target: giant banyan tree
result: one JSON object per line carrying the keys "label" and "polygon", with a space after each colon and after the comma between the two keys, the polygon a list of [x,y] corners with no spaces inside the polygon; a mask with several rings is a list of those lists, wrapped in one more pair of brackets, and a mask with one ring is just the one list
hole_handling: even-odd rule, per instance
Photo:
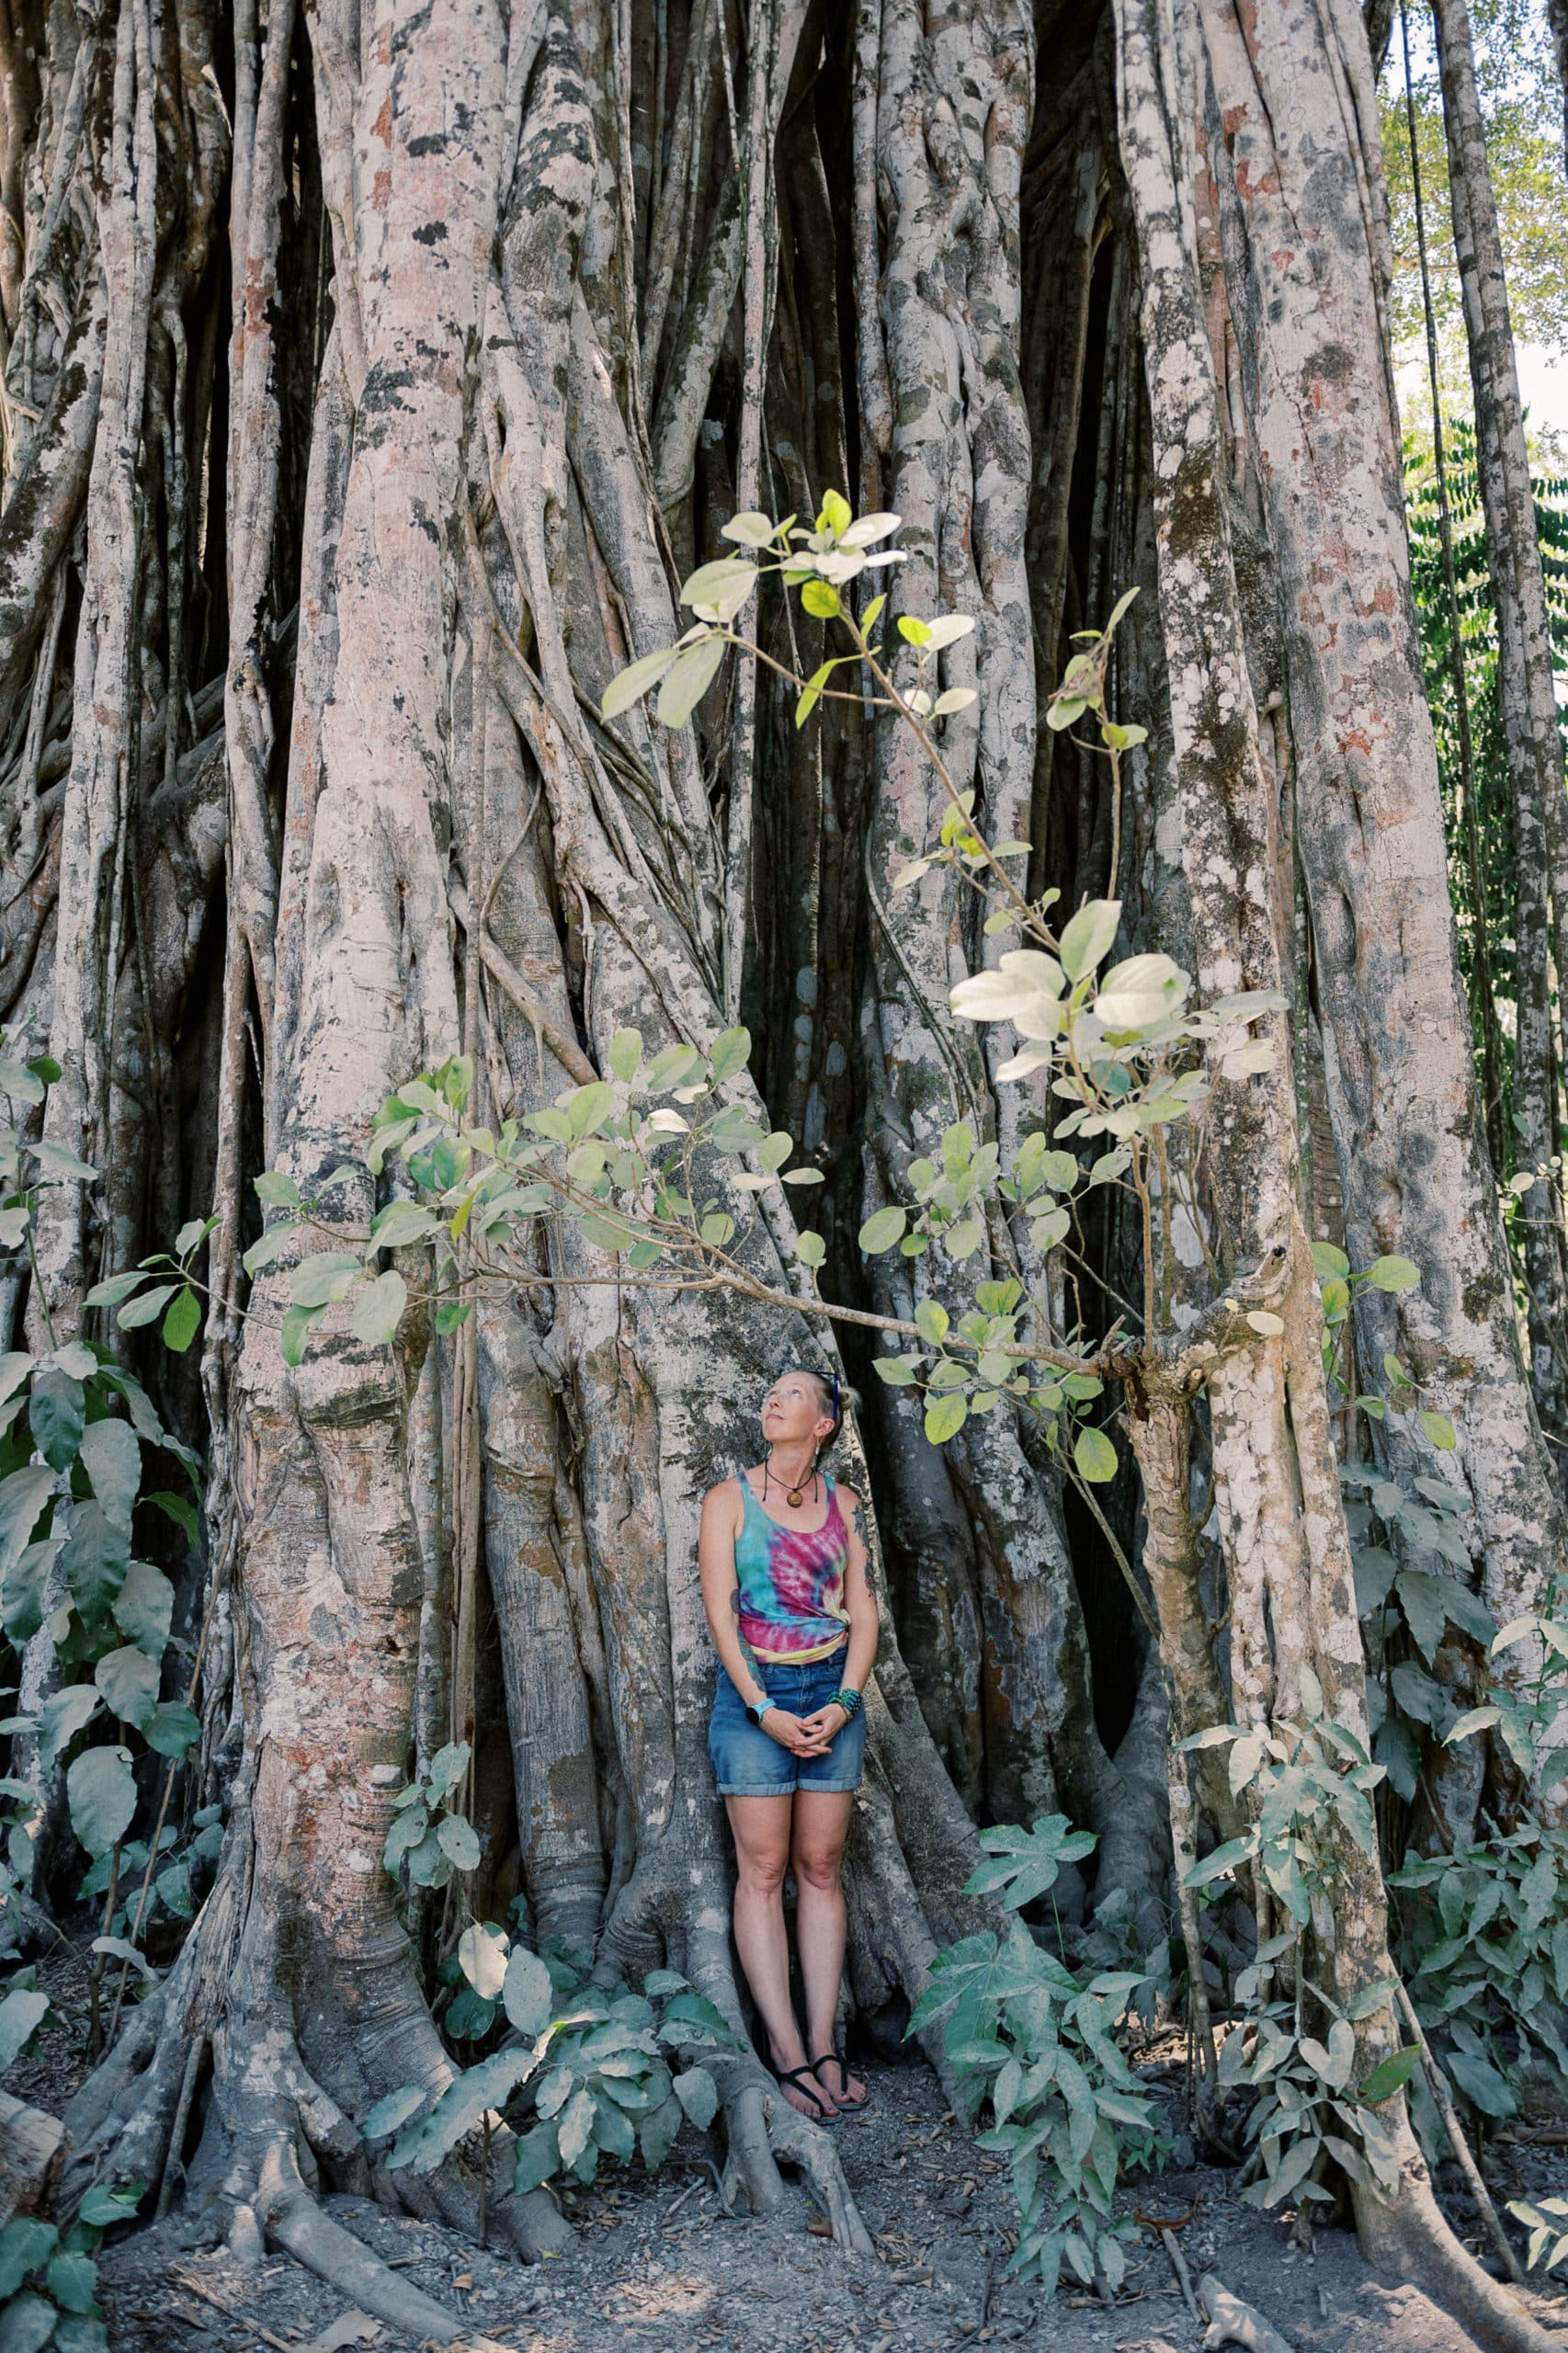
{"label": "giant banyan tree", "polygon": [[[597,1075],[616,1030],[699,1044],[744,1021],[765,1113],[819,1170],[829,1296],[903,1316],[941,1276],[854,1238],[955,1120],[1004,1142],[1050,1115],[1044,1092],[997,1083],[1003,1035],[953,1023],[949,987],[995,952],[948,867],[894,892],[948,805],[908,743],[844,701],[797,731],[791,689],[763,663],[730,663],[683,729],[599,716],[610,677],[678,633],[677,586],[738,509],[810,515],[829,488],[903,518],[894,608],[973,615],[947,675],[982,691],[945,754],[991,836],[1028,841],[1030,888],[1120,900],[1125,943],[1169,950],[1215,990],[1278,979],[1291,1067],[1215,1184],[1243,1226],[1294,1218],[1360,1265],[1398,1253],[1423,1280],[1362,1305],[1358,1377],[1375,1395],[1395,1354],[1459,1436],[1440,1462],[1410,1418],[1378,1425],[1384,1466],[1464,1491],[1473,1586],[1503,1621],[1567,1566],[1562,1511],[1523,1360],[1456,962],[1436,756],[1415,631],[1386,324],[1389,262],[1371,49],[1355,0],[624,0],[10,1],[1,87],[0,1020],[59,1065],[47,1132],[104,1174],[46,1202],[35,1267],[5,1292],[7,1347],[83,1326],[134,1362],[207,1468],[205,1543],[180,1559],[177,1628],[202,1648],[202,1741],[180,1802],[228,1808],[219,1874],[176,1962],[77,2099],[72,2132],[101,2175],[159,2179],[174,2133],[195,2222],[222,2234],[243,2211],[381,2310],[398,2309],[311,2194],[333,2182],[473,2221],[477,2159],[414,2177],[369,2159],[356,2120],[397,2084],[451,2072],[427,2002],[438,1924],[380,1868],[393,1790],[449,1738],[472,1743],[478,1915],[524,1892],[531,1927],[631,1974],[670,1962],[737,2018],[723,1831],[703,1745],[710,1665],[694,1567],[700,1493],[753,1449],[752,1401],[785,1364],[825,1361],[829,1330],[716,1293],[629,1287],[572,1226],[540,1242],[539,1279],[441,1336],[410,1318],[391,1351],[333,1331],[291,1371],[280,1356],[281,1277],[244,1275],[264,1167],[310,1187],[351,1158],[400,1079],[463,1051],[497,1121]],[[1146,1938],[1170,1916],[1168,1730],[1269,1703],[1233,1627],[1326,1623],[1312,1384],[1266,1347],[1180,1426],[1157,1502],[1124,1481],[1096,1524],[1028,1426],[993,1413],[938,1452],[841,1325],[885,1603],[867,1786],[852,1840],[850,1998],[869,2029],[896,2040],[936,1949],[977,1923],[975,1825],[1062,1813],[1101,1834],[1092,1875],[1062,1886],[1069,1918],[1118,1895]],[[214,1210],[199,1375],[83,1304],[85,1292]],[[765,2204],[797,2163],[858,2234],[831,2153],[747,2058],[719,2066],[733,2177]],[[1073,641],[1134,587],[1111,673],[1116,709],[1148,728],[1114,800],[1107,767],[1042,721]],[[1445,2238],[1411,2144],[1403,2240],[1492,2342],[1537,2342]],[[1062,1324],[1103,1329],[1137,1280],[1138,1232],[1110,1208],[1062,1276]],[[1477,1821],[1506,1768],[1478,1740],[1444,1765],[1449,1821]],[[511,2197],[500,2172],[491,2220],[529,2255],[566,2234],[547,2192]],[[764,601],[762,645],[809,672],[824,625]],[[1186,1631],[1164,1660],[1142,1599],[1186,1575]],[[359,1230],[374,1206],[362,1169],[331,1196]],[[46,1633],[22,1662],[36,1691],[54,1670]],[[1456,1637],[1439,1671],[1462,1688],[1475,1658]],[[778,1225],[766,1273],[788,1284],[791,1233]],[[1132,1433],[1152,1480],[1160,1427]]]}

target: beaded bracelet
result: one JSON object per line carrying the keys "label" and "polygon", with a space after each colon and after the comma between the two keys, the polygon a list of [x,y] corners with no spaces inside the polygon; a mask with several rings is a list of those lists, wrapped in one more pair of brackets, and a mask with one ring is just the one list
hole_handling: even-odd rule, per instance
{"label": "beaded bracelet", "polygon": [[844,1708],[848,1717],[851,1721],[862,1707],[862,1699],[860,1692],[848,1686],[835,1692],[831,1704],[837,1704]]}

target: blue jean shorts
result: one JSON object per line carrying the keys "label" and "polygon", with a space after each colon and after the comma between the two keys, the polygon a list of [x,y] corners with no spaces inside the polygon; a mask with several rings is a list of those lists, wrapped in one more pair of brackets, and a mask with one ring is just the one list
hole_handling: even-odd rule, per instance
{"label": "blue jean shorts", "polygon": [[[715,1694],[709,1732],[709,1752],[722,1796],[784,1796],[798,1790],[841,1793],[854,1791],[861,1783],[867,1723],[863,1708],[842,1727],[824,1755],[800,1759],[747,1718],[741,1696],[722,1665],[717,1667]],[[803,1664],[783,1664],[755,1656],[751,1663],[757,1680],[774,1703],[797,1716],[808,1716],[827,1703],[842,1685],[846,1660],[846,1645],[827,1657]]]}

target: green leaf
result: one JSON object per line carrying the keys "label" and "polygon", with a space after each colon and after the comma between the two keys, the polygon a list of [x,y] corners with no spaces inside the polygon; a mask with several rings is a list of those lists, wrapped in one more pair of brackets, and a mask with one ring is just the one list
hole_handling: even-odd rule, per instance
{"label": "green leaf", "polygon": [[1418,2045],[1409,2045],[1390,2055],[1371,2070],[1359,2086],[1358,2098],[1369,2106],[1377,2106],[1389,2098],[1407,2082],[1420,2062],[1421,2052]]}
{"label": "green leaf", "polygon": [[689,2120],[699,2129],[706,2129],[712,2121],[717,2111],[718,2100],[717,2086],[710,2071],[704,2066],[697,2065],[674,2078],[674,2091]]}
{"label": "green leaf", "polygon": [[472,1923],[459,1939],[458,1961],[469,1985],[485,2001],[494,2002],[501,1996],[507,1961],[507,1946],[505,1932],[491,1923]]}
{"label": "green leaf", "polygon": [[1419,1268],[1408,1258],[1398,1256],[1384,1256],[1379,1257],[1365,1273],[1365,1279],[1382,1291],[1393,1293],[1402,1292],[1418,1285],[1421,1279]]}
{"label": "green leaf", "polygon": [[[699,566],[683,584],[680,601],[704,620],[728,623],[739,613],[754,590],[760,574],[756,565],[739,557],[720,558]],[[722,651],[724,640],[717,640]]]}
{"label": "green leaf", "polygon": [[1506,2080],[1481,2054],[1453,2049],[1446,2055],[1447,2071],[1475,2109],[1486,2116],[1503,2120],[1517,2113],[1517,2103]]}
{"label": "green leaf", "polygon": [[947,1309],[937,1299],[926,1298],[917,1302],[914,1319],[920,1336],[934,1346],[941,1346],[946,1340],[949,1328],[949,1318]]}
{"label": "green leaf", "polygon": [[31,2291],[26,2291],[0,2309],[0,2353],[39,2353],[55,2332],[58,2314],[54,2303]]}
{"label": "green leaf", "polygon": [[794,724],[798,730],[802,726],[820,699],[822,692],[836,665],[835,660],[828,660],[819,666],[797,699],[794,714]]}
{"label": "green leaf", "polygon": [[76,2315],[95,2313],[96,2265],[91,2256],[82,2250],[61,2250],[51,2258],[47,2272],[48,2288],[57,2305],[64,2312]]}
{"label": "green leaf", "polygon": [[804,1265],[813,1267],[821,1267],[825,1257],[825,1242],[821,1234],[811,1229],[804,1229],[798,1234],[794,1255]]}
{"label": "green leaf", "polygon": [[739,544],[759,550],[770,548],[776,536],[776,527],[768,517],[757,510],[744,510],[732,517],[721,527],[721,536]]}
{"label": "green leaf", "polygon": [[132,1560],[113,1602],[113,1619],[127,1643],[132,1643],[151,1659],[162,1659],[169,1641],[169,1624],[175,1617],[175,1587],[151,1560]]}
{"label": "green leaf", "polygon": [[540,2187],[560,2170],[561,2161],[558,2128],[553,2120],[538,2123],[517,2141],[512,2190],[519,2195]]}
{"label": "green leaf", "polygon": [[394,1337],[407,1303],[408,1291],[405,1279],[396,1269],[388,1269],[365,1285],[355,1299],[349,1325],[354,1337],[366,1345],[379,1347],[390,1344]]}
{"label": "green leaf", "polygon": [[958,1432],[968,1417],[968,1402],[962,1393],[949,1391],[944,1394],[932,1398],[926,1407],[924,1419],[925,1433],[928,1441],[934,1445],[940,1445]]}
{"label": "green leaf", "polygon": [[801,599],[803,609],[812,617],[824,620],[837,616],[842,608],[837,591],[824,581],[814,578],[807,581],[801,590]]}
{"label": "green leaf", "polygon": [[469,1872],[477,1867],[482,1856],[481,1843],[472,1824],[460,1814],[445,1813],[437,1825],[437,1838],[442,1851],[456,1870]]}
{"label": "green leaf", "polygon": [[716,630],[678,654],[659,690],[658,715],[664,724],[674,729],[686,722],[712,683],[722,663],[727,641]]}
{"label": "green leaf", "polygon": [[722,1086],[747,1066],[753,1043],[749,1029],[737,1025],[723,1031],[712,1043],[709,1055],[712,1084]]}
{"label": "green leaf", "polygon": [[289,1279],[291,1304],[300,1309],[319,1309],[345,1298],[364,1271],[362,1259],[346,1252],[322,1251],[303,1258],[291,1271]]}
{"label": "green leaf", "polygon": [[165,1517],[184,1532],[193,1546],[199,1546],[200,1540],[200,1525],[195,1506],[187,1500],[167,1491],[153,1491],[142,1499],[161,1510]]}
{"label": "green leaf", "polygon": [[130,1827],[136,1807],[136,1787],[128,1749],[119,1746],[100,1746],[88,1749],[74,1761],[65,1776],[72,1827],[82,1847],[95,1859],[109,1852]]}
{"label": "green leaf", "polygon": [[149,1722],[157,1705],[160,1677],[159,1664],[136,1646],[128,1644],[108,1653],[97,1663],[95,1683],[115,1717],[142,1730]]}
{"label": "green leaf", "polygon": [[600,707],[602,717],[607,721],[616,718],[636,702],[662,679],[676,659],[675,648],[642,656],[618,673],[605,691]]}
{"label": "green leaf", "polygon": [[1349,1259],[1343,1251],[1332,1245],[1322,1241],[1314,1241],[1310,1245],[1313,1266],[1319,1277],[1325,1279],[1348,1278],[1350,1270]]}
{"label": "green leaf", "polygon": [[29,2217],[16,2217],[0,2228],[0,2304],[15,2296],[27,2274],[45,2261],[58,2240],[56,2225]]}
{"label": "green leaf", "polygon": [[116,1418],[106,1418],[90,1425],[83,1433],[77,1459],[91,1483],[94,1495],[108,1519],[128,1531],[141,1478],[141,1443],[129,1423]]}
{"label": "green leaf", "polygon": [[136,1329],[150,1324],[161,1313],[174,1296],[178,1285],[171,1283],[157,1286],[127,1302],[119,1311],[116,1321],[121,1330]]}
{"label": "green leaf", "polygon": [[29,1639],[41,1626],[44,1601],[50,1570],[62,1550],[62,1540],[51,1539],[28,1545],[0,1582],[0,1621],[7,1637],[18,1644]]}
{"label": "green leaf", "polygon": [[1119,1462],[1114,1445],[1102,1431],[1085,1426],[1078,1432],[1074,1449],[1074,1459],[1080,1474],[1086,1481],[1101,1483],[1113,1480],[1117,1476]]}
{"label": "green leaf", "polygon": [[5,2075],[49,2012],[49,1995],[37,1990],[21,1988],[9,1991],[0,2000],[0,2076]]}
{"label": "green leaf", "polygon": [[920,1359],[899,1358],[880,1358],[873,1360],[874,1369],[886,1385],[902,1388],[911,1385],[916,1378]]}
{"label": "green leaf", "polygon": [[199,1736],[201,1723],[192,1710],[182,1701],[166,1701],[160,1704],[143,1730],[143,1736],[154,1752],[169,1758],[183,1757]]}
{"label": "green leaf", "polygon": [[1457,1435],[1450,1420],[1440,1413],[1430,1410],[1422,1410],[1416,1415],[1418,1426],[1433,1446],[1442,1450],[1453,1450],[1457,1446]]}
{"label": "green leaf", "polygon": [[302,1363],[307,1337],[312,1327],[320,1321],[324,1313],[324,1308],[292,1305],[286,1311],[281,1326],[280,1351],[285,1365],[295,1369]]}
{"label": "green leaf", "polygon": [[51,1774],[60,1755],[94,1717],[100,1702],[97,1688],[91,1683],[78,1683],[57,1689],[45,1699],[38,1712],[40,1756],[44,1771]]}
{"label": "green leaf", "polygon": [[388,2137],[399,2131],[426,2104],[431,2097],[431,2087],[426,2083],[413,2083],[399,2087],[377,2101],[359,2122],[361,2137],[368,2143]]}
{"label": "green leaf", "polygon": [[[99,1502],[86,1501],[71,1505],[66,1515],[67,1531],[60,1558],[62,1574],[85,1622],[93,1626],[104,1615],[120,1589],[129,1567],[129,1534],[124,1525],[110,1518]],[[99,1423],[94,1428],[109,1427]]]}
{"label": "green leaf", "polygon": [[200,1325],[201,1309],[197,1293],[187,1285],[179,1290],[165,1314],[162,1335],[165,1345],[174,1353],[183,1353],[187,1350]]}
{"label": "green leaf", "polygon": [[1059,958],[1070,980],[1078,981],[1093,971],[1114,943],[1119,925],[1121,907],[1119,900],[1087,901],[1070,919],[1061,933]]}
{"label": "green leaf", "polygon": [[538,2038],[550,2023],[553,2003],[553,1991],[548,1968],[541,1959],[524,1946],[516,1945],[508,1956],[500,1997],[510,2024],[526,2037]]}
{"label": "green leaf", "polygon": [[35,1374],[28,1399],[28,1423],[35,1445],[53,1472],[64,1472],[75,1458],[85,1427],[85,1392],[80,1381],[56,1370],[47,1370]]}
{"label": "green leaf", "polygon": [[46,1505],[55,1492],[55,1475],[42,1465],[28,1464],[0,1481],[0,1572],[7,1572],[19,1559]]}
{"label": "green leaf", "polygon": [[642,1033],[633,1027],[618,1031],[611,1040],[608,1052],[608,1064],[613,1077],[628,1084],[635,1077],[641,1063],[643,1048]]}
{"label": "green leaf", "polygon": [[893,1247],[903,1235],[907,1225],[907,1212],[902,1205],[891,1205],[876,1211],[861,1225],[858,1235],[859,1247],[868,1255],[879,1255]]}
{"label": "green leaf", "polygon": [[562,2163],[574,2167],[585,2152],[592,2137],[594,2119],[594,2099],[586,2086],[579,2085],[558,2115],[557,2125]]}

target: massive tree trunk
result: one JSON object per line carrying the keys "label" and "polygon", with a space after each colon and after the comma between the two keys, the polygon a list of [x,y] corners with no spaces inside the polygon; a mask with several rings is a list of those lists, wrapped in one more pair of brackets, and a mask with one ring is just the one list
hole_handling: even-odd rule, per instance
{"label": "massive tree trunk", "polygon": [[[1434,9],[1449,157],[1450,199],[1474,399],[1477,458],[1498,625],[1498,693],[1514,813],[1517,891],[1515,962],[1516,1038],[1513,1109],[1520,1169],[1546,1169],[1557,1152],[1560,1074],[1554,1035],[1551,946],[1568,942],[1568,823],[1562,724],[1557,704],[1544,580],[1499,231],[1477,88],[1470,17],[1463,0],[1437,0]],[[1562,1446],[1568,1438],[1568,1282],[1559,1187],[1545,1176],[1521,1196],[1534,1393],[1542,1423]]]}
{"label": "massive tree trunk", "polygon": [[1390,1415],[1377,1439],[1392,1470],[1461,1480],[1471,1498],[1481,1588],[1500,1621],[1532,1608],[1564,1557],[1564,1515],[1524,1369],[1459,975],[1435,745],[1416,638],[1386,325],[1387,238],[1375,97],[1359,11],[1347,0],[1325,10],[1274,0],[1251,12],[1200,0],[1210,85],[1205,139],[1220,190],[1228,301],[1238,324],[1242,374],[1278,571],[1300,847],[1311,910],[1312,964],[1350,1257],[1358,1268],[1397,1252],[1421,1269],[1420,1286],[1399,1295],[1369,1290],[1359,1309],[1362,1363],[1376,1382],[1390,1351],[1459,1432],[1458,1452],[1438,1456],[1411,1415]]}
{"label": "massive tree trunk", "polygon": [[[960,1120],[1006,1149],[1050,1111],[947,1011],[950,983],[994,951],[975,896],[939,870],[894,893],[946,810],[908,745],[838,704],[798,734],[765,665],[727,673],[672,733],[599,702],[626,661],[669,643],[687,568],[738,506],[809,515],[856,467],[863,502],[903,516],[897,608],[957,608],[977,631],[949,667],[980,710],[947,749],[990,837],[1031,842],[1030,874],[1068,905],[1123,894],[1128,938],[1190,951],[1206,988],[1284,970],[1298,1041],[1318,1018],[1357,1256],[1404,1248],[1424,1271],[1395,1330],[1434,1402],[1454,1401],[1489,1588],[1529,1596],[1562,1546],[1507,1312],[1506,1269],[1468,1086],[1392,460],[1366,60],[1336,118],[1292,10],[1264,10],[1254,49],[1281,155],[1260,173],[1227,78],[1253,53],[1219,6],[1181,15],[1183,56],[1204,54],[1236,150],[1214,169],[1228,293],[1210,301],[1230,437],[1201,331],[1201,254],[1186,211],[1202,77],[1171,83],[1175,28],[1127,0],[1119,124],[1110,12],[1020,1],[441,0],[415,17],[320,1],[116,0],[99,18],[39,4],[0,117],[6,500],[0,517],[5,1018],[65,1068],[52,1135],[106,1171],[81,1214],[51,1213],[38,1274],[6,1302],[74,1327],[83,1291],[214,1202],[213,1299],[199,1388],[154,1357],[170,1416],[207,1449],[213,1631],[199,1769],[181,1802],[230,1811],[218,1881],[159,1993],[133,2018],[73,2118],[78,2148],[108,2177],[153,2178],[194,2086],[199,2225],[247,2235],[245,2211],[415,2334],[449,2332],[322,2222],[315,2181],[370,2184],[465,2226],[478,2218],[477,2164],[386,2171],[358,2126],[394,2084],[443,2081],[428,1968],[460,1919],[406,1905],[381,1864],[392,1793],[449,1737],[479,1748],[472,1809],[493,1830],[474,1901],[521,1883],[531,1927],[633,1975],[660,1961],[745,2023],[725,1927],[730,1856],[702,1734],[712,1666],[694,1577],[697,1504],[756,1448],[752,1400],[789,1361],[829,1362],[818,1328],[716,1296],[621,1288],[574,1227],[539,1241],[538,1280],[436,1336],[415,1279],[390,1353],[356,1341],[340,1312],[297,1372],[278,1349],[286,1276],[242,1273],[265,1165],[318,1186],[402,1077],[451,1051],[474,1058],[476,1116],[497,1121],[549,1104],[634,1025],[649,1044],[709,1042],[739,1011],[757,1041],[744,1099],[791,1131],[826,1180],[824,1286],[905,1312],[960,1283],[918,1258],[873,1260],[853,1246],[867,1212]],[[1277,1255],[1290,1306],[1278,1345],[1233,1336],[1195,1414],[1175,1359],[1155,1429],[1139,1435],[1163,1655],[1029,1427],[976,1420],[949,1460],[879,1389],[857,1462],[884,1529],[889,1588],[851,1857],[849,1998],[896,2033],[936,1949],[983,1918],[972,1821],[1062,1808],[1103,1831],[1096,1898],[1125,1889],[1146,1926],[1169,1894],[1163,1731],[1221,1705],[1194,1432],[1212,1450],[1234,1706],[1269,1708],[1301,1655],[1357,1720],[1358,1673],[1301,1221],[1290,1182],[1310,1060],[1233,1104],[1214,1180],[1241,1273]],[[1128,763],[1124,807],[1101,765],[1039,723],[1072,633],[1147,591],[1118,654],[1115,691],[1148,746]],[[733,2178],[759,2204],[779,2195],[777,2157],[811,2173],[847,2244],[865,2244],[824,2136],[784,2108],[748,2055],[720,2069]],[[1102,1331],[1139,1242],[1108,1207],[1068,1273],[999,1214],[980,1259]],[[1325,297],[1345,312],[1305,327],[1280,257],[1279,189],[1313,157],[1339,193]],[[1257,475],[1284,583],[1291,713],[1257,736],[1278,666],[1266,552],[1255,523],[1238,597],[1244,374]],[[1332,500],[1290,436],[1287,366],[1310,364]],[[560,2227],[548,2200],[507,2198],[502,2150],[494,2213],[525,2253]],[[1293,761],[1316,1004],[1279,825]],[[818,625],[763,603],[764,647],[808,670]],[[1358,1885],[1344,1969],[1369,1967],[1381,1893]],[[794,1229],[765,1217],[748,1247],[787,1284]],[[324,1196],[352,1235],[380,1203],[363,1175]],[[1189,448],[1161,353],[1209,404]],[[1392,824],[1409,849],[1408,883],[1369,850]],[[1228,1791],[1204,1767],[1198,1795],[1223,1828]],[[1139,1512],[1113,1498],[1106,1525],[1130,1550]]]}
{"label": "massive tree trunk", "polygon": [[[1161,0],[1117,0],[1122,148],[1143,257],[1142,316],[1154,448],[1154,501],[1183,857],[1199,983],[1207,998],[1279,984],[1282,917],[1275,881],[1274,822],[1250,684],[1229,528],[1225,447],[1202,299],[1196,213],[1194,50]],[[1369,1732],[1361,1645],[1319,1340],[1321,1318],[1297,1188],[1295,1107],[1284,1020],[1276,1016],[1272,1068],[1216,1088],[1210,1147],[1213,1213],[1222,1289],[1204,1332],[1177,1345],[1177,1373],[1207,1386],[1213,1432],[1215,1495],[1232,1603],[1232,1721],[1250,1725],[1301,1719],[1306,1672],[1315,1674],[1329,1717],[1367,1744]],[[1459,2247],[1440,2216],[1398,2095],[1393,2104],[1403,2160],[1399,2191],[1387,2195],[1367,2176],[1350,2190],[1368,2252],[1433,2285],[1483,2343],[1541,2351],[1547,2338]],[[1342,2008],[1388,1972],[1387,1901],[1377,1862],[1340,1839],[1329,1934],[1314,1928],[1307,1982],[1331,1982]],[[1390,2006],[1360,2029],[1366,2057],[1393,2046],[1398,2020]],[[1240,1311],[1267,1297],[1278,1336],[1256,1337]],[[1182,1646],[1159,1585],[1167,1650]]]}

